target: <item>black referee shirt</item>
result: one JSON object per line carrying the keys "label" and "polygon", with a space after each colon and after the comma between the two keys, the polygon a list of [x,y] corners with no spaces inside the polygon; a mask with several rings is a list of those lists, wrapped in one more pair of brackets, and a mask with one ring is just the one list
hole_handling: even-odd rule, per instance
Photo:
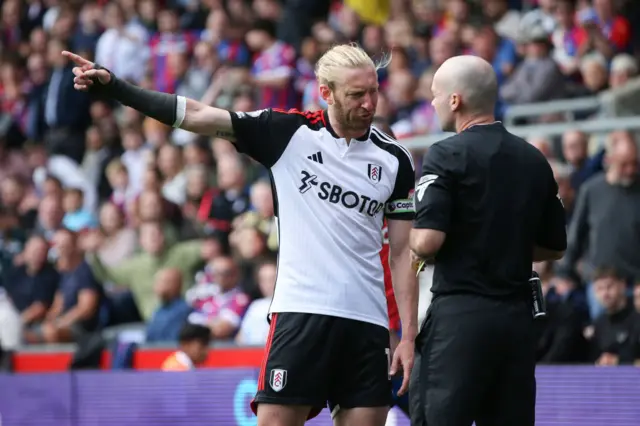
{"label": "black referee shirt", "polygon": [[416,213],[414,227],[420,229],[434,229],[446,233],[446,240],[436,256],[432,292],[436,295],[456,293],[471,293],[499,297],[507,297],[531,291],[527,281],[531,276],[534,245],[561,252],[566,249],[565,215],[550,165],[538,150],[524,140],[509,133],[500,122],[494,124],[473,126],[430,147],[423,163],[423,172],[415,191]]}

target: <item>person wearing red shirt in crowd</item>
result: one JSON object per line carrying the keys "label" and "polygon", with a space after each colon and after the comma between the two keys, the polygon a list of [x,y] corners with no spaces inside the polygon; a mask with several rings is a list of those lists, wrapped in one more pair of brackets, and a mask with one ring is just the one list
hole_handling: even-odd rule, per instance
{"label": "person wearing red shirt in crowd", "polygon": [[191,54],[196,44],[200,38],[200,33],[195,31],[180,30],[179,25],[179,20],[177,12],[171,9],[166,9],[161,11],[158,17],[158,23],[159,31],[152,36],[150,40],[151,57],[150,64],[153,71],[153,88],[160,91],[174,93],[176,88],[177,78],[172,72],[168,64],[168,57],[172,54]]}
{"label": "person wearing red shirt in crowd", "polygon": [[631,28],[628,20],[624,17],[616,14],[614,5],[612,0],[593,0],[593,8],[584,9],[578,12],[576,18],[583,30],[577,36],[580,53],[585,53],[592,50],[596,50],[609,59],[617,52],[624,52],[628,50],[631,38]]}
{"label": "person wearing red shirt in crowd", "polygon": [[296,54],[294,48],[276,39],[276,23],[266,20],[256,21],[253,27],[247,34],[246,38],[247,44],[252,51],[256,52],[251,72],[252,76],[252,82],[258,87],[260,103],[258,108],[277,108],[286,110],[299,107],[301,100],[300,94],[295,90]]}

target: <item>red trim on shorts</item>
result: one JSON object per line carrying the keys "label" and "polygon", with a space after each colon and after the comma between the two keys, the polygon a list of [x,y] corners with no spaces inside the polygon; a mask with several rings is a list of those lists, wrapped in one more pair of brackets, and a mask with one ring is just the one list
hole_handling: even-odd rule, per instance
{"label": "red trim on shorts", "polygon": [[269,333],[265,348],[265,352],[261,366],[259,378],[258,383],[258,391],[264,390],[265,382],[266,370],[270,351],[274,334],[276,327],[277,317],[277,313],[273,313],[272,315]]}

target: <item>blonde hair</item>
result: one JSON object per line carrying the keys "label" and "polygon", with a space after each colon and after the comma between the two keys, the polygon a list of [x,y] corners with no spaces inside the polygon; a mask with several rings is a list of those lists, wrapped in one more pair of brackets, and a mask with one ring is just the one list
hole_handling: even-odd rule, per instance
{"label": "blonde hair", "polygon": [[356,43],[336,45],[323,54],[316,64],[315,71],[316,77],[319,84],[332,87],[338,79],[340,75],[340,70],[345,68],[352,69],[356,68],[373,67],[376,71],[388,66],[392,58],[391,54],[384,55],[379,61],[374,62],[364,50]]}
{"label": "blonde hair", "polygon": [[116,159],[111,160],[106,167],[105,170],[106,175],[109,176],[114,175],[114,174],[119,172],[123,172],[127,173],[128,172],[127,168],[124,164],[119,158],[114,158]]}

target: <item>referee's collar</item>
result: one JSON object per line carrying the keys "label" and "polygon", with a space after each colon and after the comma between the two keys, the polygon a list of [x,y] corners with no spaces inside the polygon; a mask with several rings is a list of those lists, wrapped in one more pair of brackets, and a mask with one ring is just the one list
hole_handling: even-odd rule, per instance
{"label": "referee's collar", "polygon": [[[328,110],[323,110],[323,119],[326,128],[333,137],[337,139],[345,139],[339,136],[335,131],[332,126],[329,117]],[[370,137],[371,131],[371,127],[370,125],[366,132],[361,136],[354,139],[361,142],[366,142]]]}
{"label": "referee's collar", "polygon": [[495,121],[491,123],[484,123],[474,124],[464,129],[465,131],[471,129],[475,127],[486,126],[491,126],[499,124],[499,125],[503,125],[502,121]]}

